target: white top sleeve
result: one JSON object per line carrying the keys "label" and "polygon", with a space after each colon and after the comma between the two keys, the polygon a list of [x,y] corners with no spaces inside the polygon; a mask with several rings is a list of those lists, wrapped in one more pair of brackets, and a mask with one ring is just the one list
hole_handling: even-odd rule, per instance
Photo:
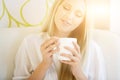
{"label": "white top sleeve", "polygon": [[98,45],[94,42],[90,49],[92,49],[91,53],[92,52],[91,54],[90,52],[89,59],[87,60],[91,61],[89,63],[89,68],[88,71],[89,69],[88,74],[88,80],[106,80],[106,73],[105,64],[103,56],[103,53]]}
{"label": "white top sleeve", "polygon": [[[27,80],[28,78],[40,63],[42,60],[42,55],[40,51],[40,46],[42,42],[43,41],[44,41],[43,37],[38,36],[34,35],[34,36],[27,37],[27,39],[25,38],[20,47],[16,56],[15,64],[15,68],[14,73],[13,80]],[[84,67],[84,71],[86,75],[88,78],[88,80],[106,80],[106,77],[105,64],[102,52],[99,47],[96,43],[92,43],[90,46],[90,50],[88,54],[87,53],[87,58],[85,64],[87,65],[85,66]],[[54,64],[48,71],[46,73],[44,80],[58,80],[56,73],[57,75],[56,69],[59,69],[58,67],[59,67],[58,63],[55,64],[56,66],[57,64],[57,68],[55,68]]]}
{"label": "white top sleeve", "polygon": [[[40,46],[45,39],[44,35],[43,37],[44,34],[34,34],[27,36],[23,41],[20,47],[16,56],[15,64],[15,68],[14,73],[13,80],[27,80],[34,71],[38,65],[42,62],[42,55],[40,51]],[[45,76],[43,80],[49,80],[47,79],[52,80],[57,80],[56,70],[55,69],[54,65],[48,69]]]}
{"label": "white top sleeve", "polygon": [[16,56],[15,65],[14,75],[13,80],[26,80],[30,75],[30,66],[29,68],[30,64],[29,59],[28,60],[28,55],[26,54],[30,53],[27,51],[30,51],[26,49],[28,49],[28,45],[26,44],[26,40],[24,40],[21,45]]}

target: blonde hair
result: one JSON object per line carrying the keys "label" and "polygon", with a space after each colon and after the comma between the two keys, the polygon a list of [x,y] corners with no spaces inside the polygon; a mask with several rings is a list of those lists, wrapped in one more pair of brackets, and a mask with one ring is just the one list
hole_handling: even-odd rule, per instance
{"label": "blonde hair", "polygon": [[47,15],[47,17],[42,29],[43,32],[49,32],[47,33],[51,36],[53,36],[54,32],[53,34],[54,30],[54,25],[55,27],[54,20],[55,14],[59,5],[61,4],[63,0],[55,0],[54,4],[53,5],[51,10],[50,11],[49,15]]}
{"label": "blonde hair", "polygon": [[[80,50],[82,54],[82,62],[84,62],[84,60],[87,48],[88,32],[87,34],[88,30],[86,29],[89,29],[85,26],[86,20],[84,19],[86,19],[85,15],[83,21],[74,31],[73,30],[69,36],[70,37],[77,38],[78,43],[80,47]],[[55,0],[54,4],[51,11],[50,15],[46,16],[48,17],[46,20],[42,29],[43,32],[46,32],[51,36],[55,35],[54,34],[54,28],[55,26],[54,19],[57,9],[59,6],[64,0]],[[70,66],[65,64],[62,64],[61,69],[60,75],[59,79],[62,80],[76,80],[73,75],[71,71],[70,70]],[[85,0],[84,1],[85,3]]]}

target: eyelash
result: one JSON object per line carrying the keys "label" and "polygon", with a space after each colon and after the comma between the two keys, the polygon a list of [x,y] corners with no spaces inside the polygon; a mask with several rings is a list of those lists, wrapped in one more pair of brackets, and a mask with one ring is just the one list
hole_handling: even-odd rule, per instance
{"label": "eyelash", "polygon": [[67,6],[63,6],[64,9],[69,10],[71,9]]}
{"label": "eyelash", "polygon": [[77,17],[81,17],[83,15],[81,14],[76,14]]}
{"label": "eyelash", "polygon": [[[64,9],[69,11],[70,9],[70,7],[68,6],[64,6],[63,4],[63,7]],[[83,15],[75,13],[76,18],[77,17],[81,17]]]}

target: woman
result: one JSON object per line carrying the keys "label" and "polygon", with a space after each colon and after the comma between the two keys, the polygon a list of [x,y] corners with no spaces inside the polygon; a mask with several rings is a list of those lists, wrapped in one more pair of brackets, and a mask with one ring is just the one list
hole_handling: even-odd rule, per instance
{"label": "woman", "polygon": [[[31,80],[105,80],[105,75],[104,62],[102,56],[102,54],[98,46],[95,42],[88,40],[88,31],[86,26],[85,25],[85,15],[86,9],[84,0],[56,0],[53,6],[53,8],[43,28],[42,33],[38,34],[34,34],[29,36],[25,38],[20,48],[16,57],[16,65],[13,79],[16,80],[22,80],[26,79]],[[73,43],[74,47],[74,50],[69,47],[64,48],[70,51],[72,55],[62,53],[61,56],[67,57],[71,60],[70,61],[60,60],[58,60],[56,56],[54,56],[59,50],[59,38],[64,38],[62,37],[70,38],[68,37],[76,38],[78,42],[77,43]]]}

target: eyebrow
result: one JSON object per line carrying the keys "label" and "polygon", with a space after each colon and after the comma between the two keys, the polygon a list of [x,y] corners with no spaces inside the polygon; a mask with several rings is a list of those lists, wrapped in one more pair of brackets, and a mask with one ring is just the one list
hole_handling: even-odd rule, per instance
{"label": "eyebrow", "polygon": [[[64,2],[63,5],[67,5],[71,7],[73,6],[68,2]],[[76,11],[78,12],[79,10],[80,14],[83,10],[83,7],[82,6]]]}
{"label": "eyebrow", "polygon": [[73,6],[69,3],[66,2],[62,5],[66,5],[71,7]]}

